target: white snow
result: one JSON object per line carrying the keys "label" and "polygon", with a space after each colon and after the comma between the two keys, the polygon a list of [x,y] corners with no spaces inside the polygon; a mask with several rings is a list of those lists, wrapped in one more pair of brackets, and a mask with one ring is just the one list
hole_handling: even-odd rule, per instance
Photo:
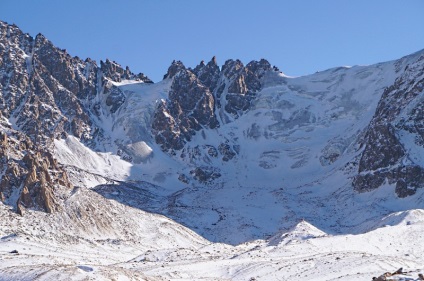
{"label": "white snow", "polygon": [[[378,276],[385,272],[392,272],[401,267],[406,274],[394,276],[392,280],[416,280],[418,273],[423,272],[422,244],[424,243],[424,227],[422,223],[399,224],[383,227],[360,235],[328,235],[303,220],[289,231],[280,233],[268,240],[257,240],[241,244],[236,247],[218,243],[208,243],[180,227],[182,233],[174,232],[175,224],[151,215],[147,221],[142,218],[147,215],[140,211],[132,211],[125,207],[130,213],[120,213],[119,217],[131,215],[133,223],[126,226],[126,230],[138,237],[122,239],[114,238],[103,239],[107,229],[93,237],[89,235],[71,242],[62,233],[62,241],[57,236],[60,232],[51,232],[46,224],[51,223],[51,219],[45,218],[46,222],[38,221],[40,228],[35,225],[25,225],[24,218],[16,218],[7,222],[1,221],[0,242],[0,280],[50,280],[54,278],[58,280],[110,280],[120,278],[128,278],[122,280],[252,280],[322,280],[371,280],[371,276]],[[131,227],[135,222],[145,226],[138,230]],[[161,228],[154,230],[150,228],[159,223]],[[5,207],[0,204],[0,211],[5,215]],[[125,222],[115,218],[113,224]],[[14,233],[9,233],[11,225],[14,225]],[[105,208],[100,207],[105,212],[109,206],[109,202]],[[116,224],[109,229],[116,231]],[[61,230],[70,234],[70,229]],[[152,235],[163,238],[153,239]],[[44,237],[42,233],[48,233],[48,237]],[[423,209],[414,212],[424,213]],[[11,253],[15,249],[19,254]],[[148,240],[139,239],[144,236]]]}
{"label": "white snow", "polygon": [[[131,164],[110,153],[101,153],[92,151],[79,142],[79,140],[72,136],[69,136],[65,139],[54,141],[55,147],[55,156],[59,163],[70,166],[73,166],[84,171],[94,174],[107,176],[107,177],[118,180],[125,180],[127,179],[131,169]],[[95,182],[92,184],[87,184],[85,185],[91,187],[100,183]],[[85,180],[82,176],[81,180]]]}

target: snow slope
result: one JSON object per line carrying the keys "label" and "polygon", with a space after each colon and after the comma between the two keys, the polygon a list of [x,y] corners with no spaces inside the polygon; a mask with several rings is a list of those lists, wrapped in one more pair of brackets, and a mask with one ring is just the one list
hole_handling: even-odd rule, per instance
{"label": "snow slope", "polygon": [[[166,232],[171,231],[173,227],[171,222],[163,228],[161,234],[153,234],[158,238],[145,243],[137,238],[131,239],[112,239],[98,240],[94,238],[86,238],[78,240],[69,240],[65,243],[49,242],[42,235],[42,230],[34,226],[24,228],[16,227],[17,233],[1,233],[0,244],[0,280],[98,280],[341,280],[371,280],[371,276],[378,276],[385,272],[393,272],[402,266],[404,274],[395,276],[391,280],[417,280],[417,274],[423,271],[423,259],[422,252],[424,219],[411,223],[384,227],[363,234],[353,235],[328,235],[303,220],[286,233],[282,232],[268,240],[257,240],[235,246],[217,243],[209,243],[193,235],[185,235],[191,233],[183,229],[181,233],[185,237],[173,234],[163,236]],[[147,231],[143,229],[138,230],[128,227],[133,235],[145,235]],[[151,227],[156,224],[154,219],[146,223]],[[10,253],[16,249],[18,253]]]}

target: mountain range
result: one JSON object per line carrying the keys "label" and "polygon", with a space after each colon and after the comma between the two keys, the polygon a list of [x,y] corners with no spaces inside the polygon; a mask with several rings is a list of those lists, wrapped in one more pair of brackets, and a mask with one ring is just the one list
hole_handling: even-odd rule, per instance
{"label": "mountain range", "polygon": [[[301,77],[289,77],[264,59],[245,64],[239,60],[228,60],[220,66],[215,57],[192,68],[186,66],[180,61],[173,61],[160,82],[155,83],[142,73],[137,74],[109,59],[100,62],[71,56],[67,51],[57,47],[41,34],[33,37],[13,25],[0,21],[0,238],[0,280],[47,280],[74,276],[76,281],[91,277],[101,280],[196,280],[336,280],[363,280],[386,266],[409,266],[418,272],[424,261],[418,247],[423,242],[424,198],[424,50],[396,60],[368,66],[337,67]],[[407,244],[401,249],[390,247],[394,244]]]}

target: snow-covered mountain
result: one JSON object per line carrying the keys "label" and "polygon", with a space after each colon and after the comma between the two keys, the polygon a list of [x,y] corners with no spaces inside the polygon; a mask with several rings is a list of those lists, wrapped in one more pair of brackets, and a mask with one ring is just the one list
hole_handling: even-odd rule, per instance
{"label": "snow-covered mountain", "polygon": [[[303,77],[288,77],[264,59],[244,64],[238,60],[228,60],[220,67],[215,57],[190,69],[179,61],[173,61],[162,81],[154,83],[143,74],[136,74],[109,59],[99,64],[89,59],[81,60],[56,47],[40,33],[34,38],[14,26],[0,21],[0,213],[0,259],[7,261],[5,268],[0,265],[0,280],[31,280],[44,273],[46,279],[74,275],[84,279],[89,274],[106,279],[118,276],[128,278],[154,280],[212,278],[248,280],[284,280],[302,276],[314,280],[331,280],[340,277],[363,278],[385,266],[385,257],[391,258],[390,266],[418,266],[424,260],[415,248],[422,242],[424,193],[423,130],[424,50],[397,60],[373,65],[334,68]],[[385,249],[390,243],[405,243],[404,250]],[[18,248],[19,258],[8,252]],[[360,249],[367,243],[373,243],[367,250]],[[353,266],[362,269],[358,277]],[[206,267],[214,267],[208,274]],[[349,245],[340,241],[353,241]]]}

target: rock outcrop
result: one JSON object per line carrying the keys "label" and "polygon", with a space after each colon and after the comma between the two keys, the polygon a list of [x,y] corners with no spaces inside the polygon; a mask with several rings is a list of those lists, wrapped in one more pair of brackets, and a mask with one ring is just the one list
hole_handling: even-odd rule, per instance
{"label": "rock outcrop", "polygon": [[108,59],[104,62],[100,60],[100,69],[102,72],[103,76],[115,82],[120,82],[123,80],[131,80],[138,81],[146,83],[152,83],[154,82],[142,73],[136,74],[132,72],[131,72],[128,66],[124,69],[123,69],[121,65],[116,62],[115,62]]}
{"label": "rock outcrop", "polygon": [[209,88],[212,93],[213,93],[217,86],[218,82],[220,78],[220,69],[217,63],[216,57],[214,56],[211,60],[211,61],[206,64],[205,64],[203,60],[199,65],[195,67],[193,71],[192,71],[203,84],[204,85]]}
{"label": "rock outcrop", "polygon": [[191,70],[187,69],[180,61],[174,61],[168,70],[168,72],[165,76],[166,79],[172,79],[172,84],[169,93],[169,97],[167,101],[163,100],[157,106],[152,123],[152,127],[156,142],[165,150],[180,150],[186,142],[191,140],[193,135],[202,128],[216,128],[218,124],[215,114],[214,98],[209,88],[202,83]]}
{"label": "rock outcrop", "polygon": [[[253,61],[244,66],[240,60],[227,60],[222,68],[223,77],[216,93],[217,99],[221,99],[219,105],[225,103],[224,107],[226,112],[230,113],[235,117],[237,117],[245,111],[249,109],[251,102],[255,95],[261,88],[261,80],[268,71],[276,71],[271,66],[268,61],[262,59],[259,61]],[[220,96],[226,91],[225,99],[223,102]]]}
{"label": "rock outcrop", "polygon": [[67,177],[66,173],[53,157],[51,153],[33,143],[30,139],[21,133],[8,129],[2,128],[0,150],[1,159],[0,164],[0,171],[4,171],[0,185],[0,197],[1,201],[11,206],[19,213],[23,215],[25,209],[39,210],[51,213],[60,209],[60,200],[56,195],[70,190],[72,186]]}
{"label": "rock outcrop", "polygon": [[414,136],[415,147],[424,147],[423,130],[423,104],[421,97],[424,91],[424,56],[420,56],[412,63],[403,66],[401,59],[397,64],[397,71],[402,73],[400,77],[396,79],[395,83],[386,89],[378,105],[374,116],[367,129],[361,144],[363,148],[359,162],[358,173],[353,180],[353,185],[356,190],[361,192],[375,189],[386,183],[395,185],[396,194],[400,197],[404,197],[414,194],[418,188],[424,188],[424,168],[414,161],[414,151],[407,147],[402,138],[403,135],[410,134]]}

